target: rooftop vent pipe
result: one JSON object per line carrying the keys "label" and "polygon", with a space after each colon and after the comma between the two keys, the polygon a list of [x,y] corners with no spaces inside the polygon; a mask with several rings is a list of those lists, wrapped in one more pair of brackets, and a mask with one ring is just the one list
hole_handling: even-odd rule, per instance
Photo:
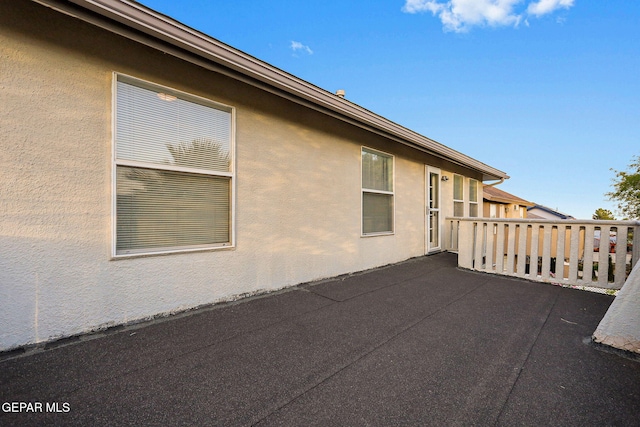
{"label": "rooftop vent pipe", "polygon": [[344,98],[345,96],[345,90],[343,89],[339,89],[338,91],[337,89],[336,95],[339,97]]}

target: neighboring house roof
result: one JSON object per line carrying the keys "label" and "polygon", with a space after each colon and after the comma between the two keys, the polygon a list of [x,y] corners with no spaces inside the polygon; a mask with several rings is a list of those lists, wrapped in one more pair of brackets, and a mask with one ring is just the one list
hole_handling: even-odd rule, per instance
{"label": "neighboring house roof", "polygon": [[[536,204],[535,206],[527,208],[528,212],[532,210],[538,209],[546,213],[556,216],[561,219],[576,219],[573,216],[559,212],[545,206]],[[528,218],[532,218],[532,214],[528,213]],[[541,217],[539,218],[543,218],[545,217]]]}
{"label": "neighboring house roof", "polygon": [[543,217],[535,214],[536,213],[531,213],[529,210],[527,213],[527,218],[530,219],[547,219]]}
{"label": "neighboring house roof", "polygon": [[523,206],[534,206],[535,204],[531,202],[525,200],[492,186],[483,186],[483,198],[490,202],[502,203],[511,204],[517,204]]}
{"label": "neighboring house roof", "polygon": [[32,0],[69,15],[198,65],[234,78],[323,113],[381,135],[397,142],[466,167],[481,173],[484,180],[507,179],[507,174],[393,122],[341,97],[305,81],[189,27],[171,18],[131,0]]}

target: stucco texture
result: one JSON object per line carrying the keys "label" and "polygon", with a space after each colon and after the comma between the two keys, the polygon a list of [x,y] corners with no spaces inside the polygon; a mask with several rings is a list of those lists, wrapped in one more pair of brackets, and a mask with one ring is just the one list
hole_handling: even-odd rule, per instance
{"label": "stucco texture", "polygon": [[[21,1],[0,3],[0,142],[0,351],[230,299],[245,294],[273,290],[317,279],[387,264],[425,254],[425,163],[446,169],[446,163],[268,93],[29,2]],[[120,259],[112,259],[112,85],[115,71],[236,107],[236,247],[231,249]],[[395,234],[386,236],[361,237],[361,214],[360,157],[363,144],[395,155]],[[447,203],[443,203],[443,217],[450,214]],[[474,174],[458,168],[457,173]]]}
{"label": "stucco texture", "polygon": [[636,264],[629,276],[594,333],[593,337],[596,342],[630,352],[640,353],[640,313],[638,309],[640,306],[640,264]]}

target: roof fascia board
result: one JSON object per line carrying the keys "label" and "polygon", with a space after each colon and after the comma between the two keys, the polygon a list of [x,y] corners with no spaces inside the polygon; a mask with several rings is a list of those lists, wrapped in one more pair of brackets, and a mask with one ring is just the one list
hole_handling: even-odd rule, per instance
{"label": "roof fascia board", "polygon": [[[203,59],[199,56],[190,53],[176,47],[171,44],[167,44],[127,27],[105,19],[84,10],[67,6],[63,7],[58,6],[58,2],[49,0],[32,0],[57,11],[117,34],[136,42],[143,44],[186,61],[210,70],[227,76],[284,98],[291,101],[348,123],[410,147],[467,168],[470,166],[455,161],[441,154],[419,145],[413,144],[406,140],[366,124],[361,121],[355,120],[327,109],[317,104],[278,89],[273,86],[251,78],[240,72],[231,69],[214,62]],[[485,173],[484,176],[492,176]]]}
{"label": "roof fascia board", "polygon": [[533,206],[536,204],[517,197],[516,196],[510,197],[506,195],[489,194],[486,190],[483,194],[484,199],[491,202],[504,203],[518,204],[522,206]]}
{"label": "roof fascia board", "polygon": [[[334,117],[456,164],[481,172],[484,180],[509,178],[505,173],[393,122],[387,119],[242,52],[133,1],[127,0],[32,0],[61,12],[188,61],[242,81]],[[103,18],[110,19],[122,25],[116,25]],[[152,39],[163,40],[164,44]],[[193,54],[186,56],[185,51]]]}

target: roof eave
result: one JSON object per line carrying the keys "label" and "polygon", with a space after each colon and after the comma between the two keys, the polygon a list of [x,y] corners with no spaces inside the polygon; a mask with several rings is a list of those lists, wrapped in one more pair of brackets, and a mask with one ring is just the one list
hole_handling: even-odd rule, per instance
{"label": "roof eave", "polygon": [[307,82],[208,36],[140,4],[130,0],[32,0],[93,24],[131,38],[131,34],[97,21],[94,15],[81,13],[74,5],[144,34],[248,77],[247,83],[254,84],[264,89],[265,85],[278,91],[270,90],[294,101],[326,113],[345,121],[381,134],[401,143],[442,158],[481,173],[484,180],[506,179],[510,177],[505,173],[391,121],[364,108]]}
{"label": "roof eave", "polygon": [[490,202],[500,203],[507,204],[517,204],[521,206],[525,206],[527,207],[534,206],[535,204],[522,199],[514,199],[504,198],[493,196],[488,195],[484,194],[483,198]]}

